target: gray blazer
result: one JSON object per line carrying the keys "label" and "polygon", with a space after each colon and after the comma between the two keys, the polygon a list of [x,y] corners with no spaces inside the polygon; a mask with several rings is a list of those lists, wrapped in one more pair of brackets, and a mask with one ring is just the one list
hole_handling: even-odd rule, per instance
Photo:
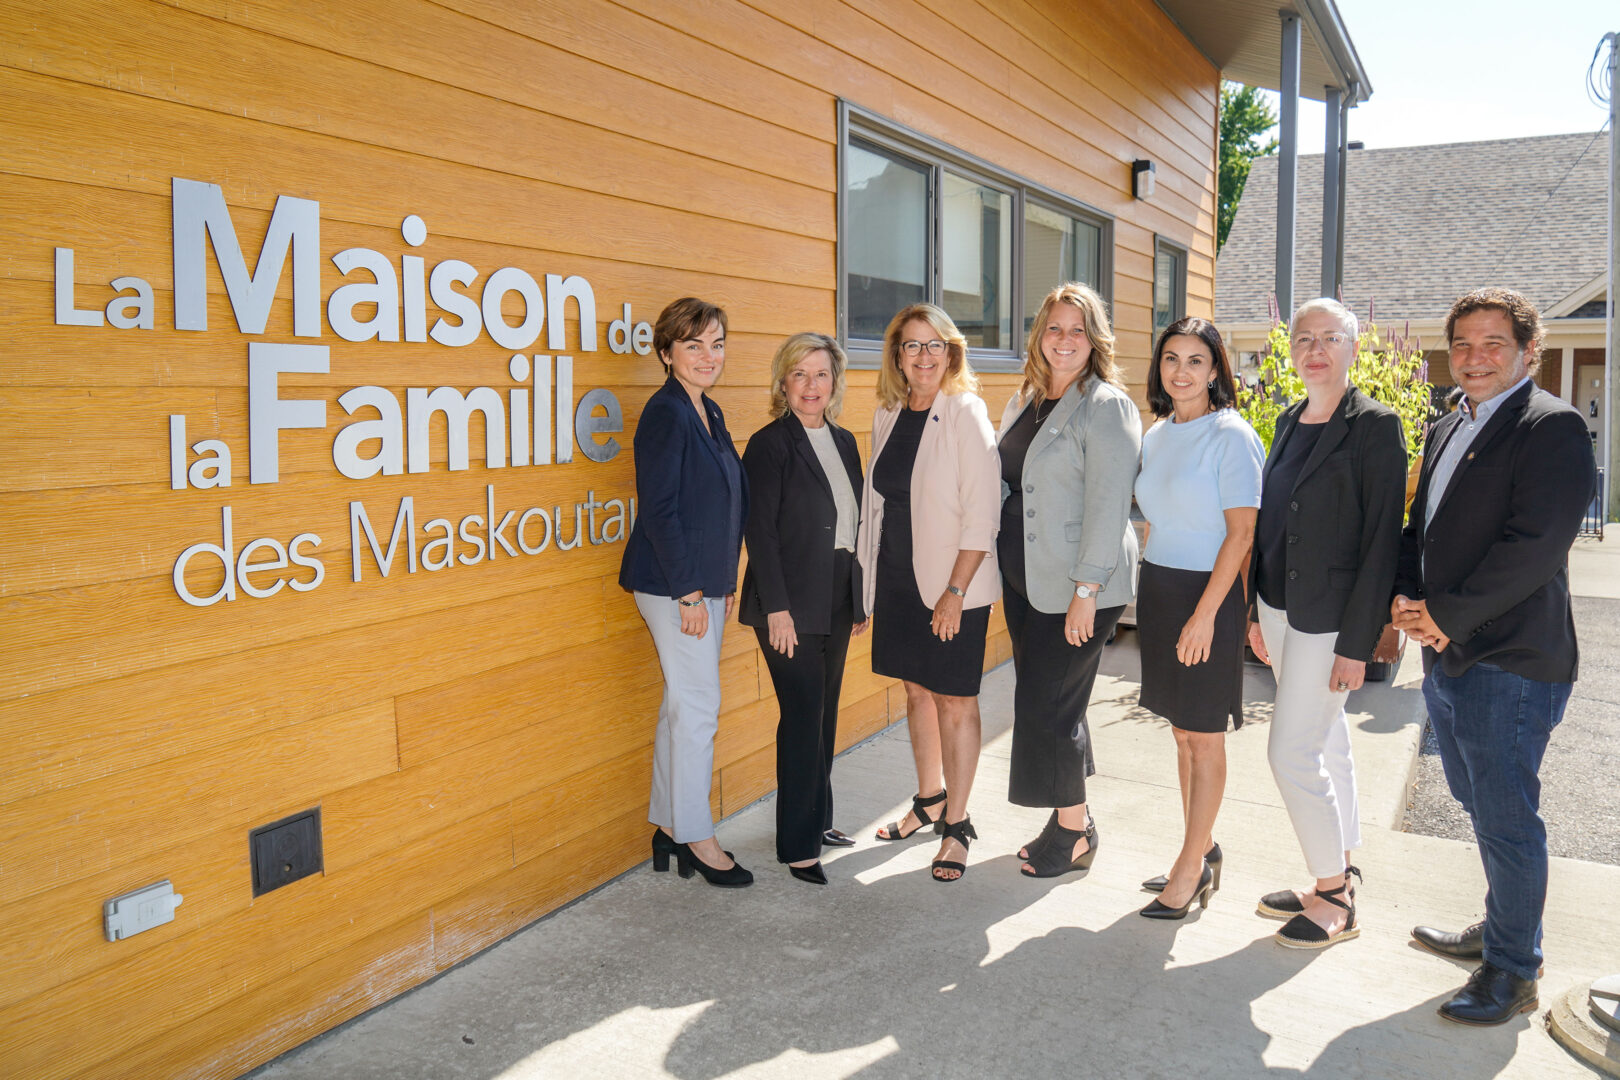
{"label": "gray blazer", "polygon": [[[1139,550],[1129,514],[1140,457],[1141,425],[1137,408],[1124,391],[1092,375],[1068,389],[1033,438],[1021,472],[1026,515],[1023,535],[1028,597],[1035,609],[1052,615],[1066,612],[1077,582],[1100,582],[1103,586],[1098,608],[1121,606],[1133,601]],[[1028,403],[1016,394],[1004,410],[997,441],[1014,425]],[[1003,480],[1003,500],[1012,491]]]}

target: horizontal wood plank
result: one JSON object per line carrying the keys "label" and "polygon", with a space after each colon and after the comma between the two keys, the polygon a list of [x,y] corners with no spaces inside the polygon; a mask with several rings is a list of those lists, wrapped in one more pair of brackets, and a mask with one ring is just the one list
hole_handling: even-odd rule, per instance
{"label": "horizontal wood plank", "polygon": [[387,928],[511,867],[511,836],[508,806],[475,818],[346,872],[305,878],[266,895],[244,911],[14,1005],[0,1010],[0,1072],[44,1080],[78,1076],[90,1067],[114,1058],[122,1049],[153,1038],[232,999],[286,977],[312,962]]}
{"label": "horizontal wood plank", "polygon": [[403,694],[453,678],[600,638],[604,590],[616,600],[622,591],[597,579],[573,585],[545,590],[544,597],[526,592],[496,601],[421,613],[270,645],[249,639],[205,664],[151,665],[122,677],[98,679],[60,690],[0,702],[0,727],[11,735],[7,754],[0,757],[0,804],[85,783],[115,773],[146,768],[183,753],[215,748],[394,694]]}
{"label": "horizontal wood plank", "polygon": [[[0,849],[5,851],[5,872],[0,875],[0,904],[121,865],[148,853],[200,837],[226,824],[246,830],[320,802],[323,796],[363,780],[393,772],[398,768],[392,701],[388,699],[231,744],[183,755],[151,768],[119,773],[77,788],[55,791],[0,806]],[[221,774],[233,776],[230,784],[217,783]]]}

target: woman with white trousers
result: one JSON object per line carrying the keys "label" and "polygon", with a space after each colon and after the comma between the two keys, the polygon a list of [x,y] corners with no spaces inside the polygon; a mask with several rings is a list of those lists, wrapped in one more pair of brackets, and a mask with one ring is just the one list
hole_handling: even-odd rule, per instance
{"label": "woman with white trousers", "polygon": [[1349,853],[1360,844],[1357,797],[1345,704],[1348,694],[1362,685],[1366,667],[1387,620],[1403,514],[1406,460],[1399,417],[1352,386],[1349,377],[1358,338],[1357,317],[1337,301],[1321,297],[1299,307],[1290,325],[1290,354],[1308,396],[1282,413],[1265,465],[1250,578],[1258,623],[1249,630],[1251,648],[1275,673],[1277,689],[1268,745],[1269,762],[1314,881],[1308,889],[1273,892],[1260,901],[1259,914],[1289,920],[1276,936],[1279,945],[1318,949],[1358,935]]}

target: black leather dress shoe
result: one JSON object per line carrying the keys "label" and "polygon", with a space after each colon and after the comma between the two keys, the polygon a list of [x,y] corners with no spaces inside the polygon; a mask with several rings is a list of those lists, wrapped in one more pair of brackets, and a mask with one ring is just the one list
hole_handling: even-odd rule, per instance
{"label": "black leather dress shoe", "polygon": [[1417,926],[1410,932],[1418,945],[1441,956],[1459,959],[1483,959],[1483,921],[1468,927],[1460,932],[1446,932],[1426,926]]}
{"label": "black leather dress shoe", "polygon": [[1438,1009],[1440,1016],[1458,1023],[1480,1026],[1497,1025],[1538,1007],[1537,980],[1524,979],[1484,961],[1472,974],[1464,987]]}
{"label": "black leather dress shoe", "polygon": [[823,835],[823,842],[825,846],[842,847],[851,847],[855,845],[855,841],[846,834],[835,828],[828,828]]}

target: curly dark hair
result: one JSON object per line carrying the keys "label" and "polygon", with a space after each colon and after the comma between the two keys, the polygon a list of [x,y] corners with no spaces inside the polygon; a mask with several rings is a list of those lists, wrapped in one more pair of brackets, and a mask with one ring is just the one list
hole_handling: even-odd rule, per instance
{"label": "curly dark hair", "polygon": [[1513,336],[1519,348],[1528,352],[1527,360],[1529,373],[1534,374],[1539,366],[1543,327],[1538,310],[1530,300],[1519,292],[1501,287],[1486,287],[1473,290],[1456,300],[1448,313],[1445,324],[1446,339],[1449,346],[1457,319],[1481,310],[1496,310],[1504,313],[1512,325]]}

